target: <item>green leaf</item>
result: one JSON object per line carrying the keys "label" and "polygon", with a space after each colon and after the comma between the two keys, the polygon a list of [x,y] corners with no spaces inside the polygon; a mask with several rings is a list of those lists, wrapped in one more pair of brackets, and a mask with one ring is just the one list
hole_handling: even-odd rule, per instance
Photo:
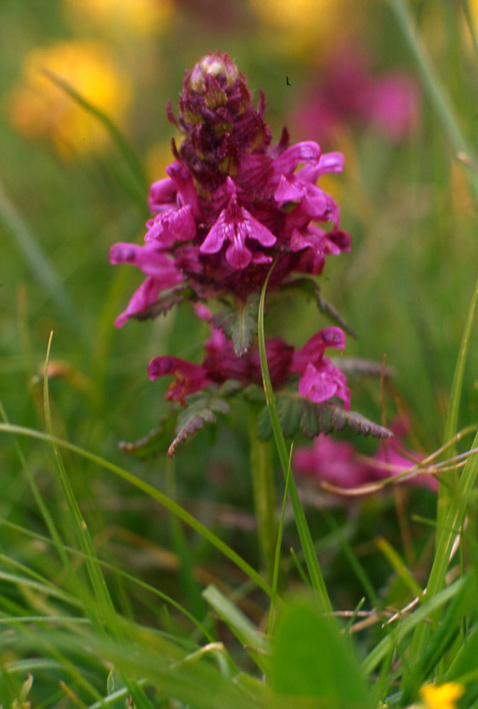
{"label": "green leaf", "polygon": [[210,585],[202,593],[203,597],[212,608],[215,614],[219,615],[242,645],[246,647],[251,656],[261,670],[264,672],[268,666],[268,659],[265,654],[268,648],[263,635],[261,634],[251,622],[233,602],[227,598],[215,587]]}
{"label": "green leaf", "polygon": [[294,601],[277,621],[276,632],[273,645],[272,666],[272,685],[277,695],[287,695],[320,699],[322,703],[309,706],[323,706],[365,708],[371,707],[372,703],[357,661],[345,639],[341,636],[334,620],[319,613],[316,606],[308,601],[303,599]]}
{"label": "green leaf", "polygon": [[317,557],[316,552],[302,505],[299,498],[293,474],[290,469],[289,456],[285,440],[282,431],[276,405],[276,401],[271,382],[267,360],[264,325],[264,313],[266,292],[268,281],[272,272],[272,267],[267,277],[262,290],[259,307],[258,318],[258,339],[261,368],[266,399],[278,453],[285,479],[289,481],[289,494],[299,535],[313,590],[321,609],[327,612],[331,611],[331,604],[323,576]]}
{"label": "green leaf", "polygon": [[140,459],[146,459],[151,457],[166,450],[173,434],[174,428],[174,417],[170,416],[163,416],[158,427],[150,431],[147,435],[135,442],[129,442],[119,441],[118,446],[122,452],[132,457]]}
{"label": "green leaf", "polygon": [[[335,431],[341,431],[346,427],[355,433],[366,436],[370,435],[379,438],[388,438],[393,434],[386,428],[371,421],[358,412],[346,410],[340,405],[327,402],[320,404],[316,404],[305,398],[299,396],[293,392],[276,395],[276,403],[278,415],[284,436],[289,438],[294,436],[299,431],[308,438],[313,438],[320,433],[328,434]],[[266,407],[261,412],[258,418],[258,435],[261,440],[268,440],[272,435],[272,427]]]}
{"label": "green leaf", "polygon": [[235,355],[241,357],[251,348],[254,342],[254,336],[257,335],[257,318],[259,299],[259,293],[253,293],[248,298],[245,303],[237,303],[233,306],[228,301],[223,301],[224,308],[213,316],[212,323],[215,328],[222,330],[227,337],[232,339]]}
{"label": "green leaf", "polygon": [[224,399],[218,396],[217,390],[212,390],[193,395],[187,398],[187,408],[178,416],[176,428],[176,436],[168,450],[168,454],[170,457],[174,456],[177,446],[192,436],[199,430],[203,428],[205,423],[216,423],[216,413],[229,414],[231,409],[230,404]]}

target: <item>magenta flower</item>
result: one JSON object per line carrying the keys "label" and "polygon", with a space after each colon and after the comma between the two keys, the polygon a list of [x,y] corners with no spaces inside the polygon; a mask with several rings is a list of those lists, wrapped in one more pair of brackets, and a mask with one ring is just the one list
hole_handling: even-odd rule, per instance
{"label": "magenta flower", "polygon": [[[344,374],[328,359],[323,356],[325,349],[330,348],[342,349],[345,344],[344,332],[336,327],[330,327],[316,334],[301,348],[294,352],[294,348],[278,337],[266,341],[266,351],[272,386],[276,389],[283,387],[296,373],[302,374],[298,387],[299,394],[316,403],[321,403],[335,397],[342,399],[346,408],[350,408],[350,394]],[[166,398],[170,400],[176,400],[184,405],[184,397],[206,388],[212,383],[221,384],[230,379],[238,381],[245,385],[262,383],[262,376],[259,353],[256,346],[240,358],[236,355],[231,341],[219,330],[213,329],[211,337],[206,343],[206,354],[201,366],[173,357],[164,356],[155,358],[149,364],[149,375],[151,380],[164,376],[172,376],[176,379],[168,390]]]}
{"label": "magenta flower", "polygon": [[[185,135],[179,148],[173,144],[174,160],[167,169],[168,176],[151,185],[148,202],[153,217],[146,223],[145,245],[151,246],[126,259],[126,245],[120,244],[112,249],[112,263],[133,263],[149,276],[152,270],[163,269],[155,282],[158,295],[182,283],[194,291],[195,299],[206,302],[211,298],[229,295],[241,302],[261,288],[272,262],[277,262],[270,284],[271,289],[278,289],[296,273],[316,275],[322,271],[327,256],[350,249],[350,237],[339,228],[339,208],[334,199],[316,184],[324,173],[342,171],[344,158],[338,153],[321,154],[320,146],[310,140],[290,146],[288,132],[284,130],[279,143],[272,147],[270,130],[264,120],[265,100],[261,93],[258,108],[254,108],[245,79],[227,55],[218,53],[205,56],[185,78],[178,119],[168,106],[168,117]],[[129,306],[120,322],[140,311]],[[167,253],[168,263],[160,256]]]}
{"label": "magenta flower", "polygon": [[306,446],[299,447],[295,450],[292,463],[294,471],[307,478],[318,483],[324,482],[339,488],[348,489],[357,487],[370,482],[370,472],[366,464],[359,460],[355,448],[352,443],[336,440],[329,436],[321,434],[314,439],[311,446]]}
{"label": "magenta flower", "polygon": [[[142,319],[160,314],[185,299],[194,303],[197,315],[210,321],[211,331],[202,364],[194,364],[173,356],[154,357],[149,366],[150,380],[172,375],[174,379],[165,397],[186,407],[189,396],[232,379],[244,386],[263,383],[259,352],[253,333],[258,314],[250,312],[274,262],[268,290],[278,293],[282,287],[305,288],[319,294],[313,278],[323,272],[327,257],[351,250],[350,235],[340,228],[340,206],[318,183],[324,174],[342,172],[344,157],[336,152],[323,154],[317,142],[305,141],[290,145],[288,130],[284,129],[278,143],[273,146],[271,131],[264,119],[266,103],[262,92],[255,108],[244,77],[225,53],[208,54],[185,76],[177,118],[168,104],[168,118],[185,137],[179,146],[172,142],[173,159],[164,176],[150,187],[148,203],[152,217],[146,223],[145,245],[118,243],[111,248],[111,263],[136,265],[147,277],[115,324],[121,327],[129,318]],[[341,400],[345,408],[350,409],[350,394],[344,374],[324,354],[328,348],[344,350],[345,334],[338,326],[322,329],[298,350],[279,337],[266,340],[267,357],[273,388],[298,387],[299,395],[318,405],[335,398]],[[207,309],[211,300],[215,301],[214,315]]]}
{"label": "magenta flower", "polygon": [[273,245],[277,239],[270,230],[253,217],[247,210],[239,205],[236,195],[236,188],[232,179],[227,177],[227,188],[230,198],[226,208],[221,211],[217,220],[210,230],[200,247],[200,253],[214,254],[220,251],[226,241],[231,243],[225,254],[227,262],[234,269],[244,269],[253,261],[257,263],[271,263],[272,257],[260,252],[253,253],[246,246],[246,238],[252,239],[266,247]]}
{"label": "magenta flower", "polygon": [[[382,441],[374,456],[370,458],[361,457],[351,442],[337,441],[330,437],[321,434],[314,439],[312,446],[296,448],[293,458],[293,467],[298,473],[319,484],[323,483],[345,490],[362,486],[371,486],[368,491],[364,487],[364,493],[378,490],[375,483],[412,471],[416,463],[423,459],[422,455],[411,454],[403,448],[404,427],[398,422],[392,426],[396,438]],[[427,488],[435,492],[438,490],[438,481],[429,474],[417,474],[397,479],[398,484],[410,484]]]}
{"label": "magenta flower", "polygon": [[340,46],[322,70],[318,82],[305,93],[297,108],[293,112],[292,121],[300,133],[314,136],[327,143],[333,139],[338,127],[358,123],[376,128],[394,142],[400,142],[413,132],[418,123],[420,98],[417,83],[405,72],[397,72],[374,75],[370,69],[370,58],[361,47],[348,44],[346,48]]}

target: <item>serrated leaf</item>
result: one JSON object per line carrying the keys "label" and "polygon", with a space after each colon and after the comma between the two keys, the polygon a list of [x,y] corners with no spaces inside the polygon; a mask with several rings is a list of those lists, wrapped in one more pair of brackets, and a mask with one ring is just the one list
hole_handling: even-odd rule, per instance
{"label": "serrated leaf", "polygon": [[174,431],[174,421],[172,417],[163,416],[158,427],[150,431],[146,436],[135,442],[119,442],[118,446],[122,452],[134,458],[145,459],[162,452],[166,451]]}
{"label": "serrated leaf", "polygon": [[215,413],[229,414],[231,409],[230,404],[224,399],[218,397],[217,391],[197,394],[187,398],[187,408],[179,414],[176,427],[176,436],[168,450],[168,456],[173,457],[176,451],[177,446],[192,436],[199,430],[203,428],[205,423],[215,423],[216,419]]}
{"label": "serrated leaf", "polygon": [[307,399],[302,399],[299,406],[300,424],[300,429],[305,436],[309,438],[314,438],[320,433],[320,429],[317,418],[316,406],[311,406],[311,402]]}
{"label": "serrated leaf", "polygon": [[[280,423],[285,437],[292,437],[299,429],[306,438],[314,438],[320,433],[328,434],[337,431],[341,431],[347,427],[352,431],[358,434],[380,438],[388,438],[393,435],[388,429],[368,419],[360,413],[344,409],[341,405],[328,402],[316,404],[308,399],[299,397],[293,392],[276,396],[276,402]],[[272,429],[266,407],[258,415],[258,437],[264,441],[269,440],[272,435]]]}
{"label": "serrated leaf", "polygon": [[282,287],[292,289],[296,289],[300,291],[306,296],[315,300],[320,311],[332,322],[340,327],[352,337],[356,339],[356,334],[354,331],[331,304],[322,297],[319,285],[313,280],[305,277],[296,279]]}
{"label": "serrated leaf", "polygon": [[226,336],[232,340],[234,349],[236,356],[241,357],[251,348],[254,342],[254,336],[257,335],[257,319],[259,296],[257,293],[252,293],[244,304],[238,303],[234,306],[224,300],[224,308],[213,316],[212,321],[214,327],[223,331]]}
{"label": "serrated leaf", "polygon": [[291,438],[298,430],[300,423],[299,400],[295,397],[279,396],[276,400],[278,413],[283,433],[286,438]]}
{"label": "serrated leaf", "polygon": [[[319,429],[324,432],[336,431],[340,431],[347,427],[354,432],[361,435],[379,438],[389,438],[393,436],[392,432],[386,428],[368,419],[358,412],[346,410],[341,406],[337,404],[327,403],[316,405],[310,402],[312,406],[316,406]],[[328,431],[324,430],[329,427]]]}
{"label": "serrated leaf", "polygon": [[188,289],[175,289],[164,293],[153,303],[146,308],[131,315],[132,318],[141,321],[155,318],[161,315],[165,315],[174,305],[179,305],[187,298],[189,298],[191,291]]}

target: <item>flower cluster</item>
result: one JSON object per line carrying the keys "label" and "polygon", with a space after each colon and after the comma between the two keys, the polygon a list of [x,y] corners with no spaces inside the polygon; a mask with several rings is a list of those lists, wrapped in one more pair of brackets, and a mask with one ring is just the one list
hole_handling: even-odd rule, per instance
{"label": "flower cluster", "polygon": [[[327,255],[350,250],[350,236],[340,228],[338,203],[317,184],[322,174],[341,172],[344,158],[340,153],[322,154],[318,144],[309,140],[291,146],[286,128],[275,146],[264,118],[266,105],[263,93],[255,109],[244,77],[226,54],[208,54],[185,77],[177,118],[168,104],[168,118],[185,137],[179,146],[172,140],[174,160],[166,170],[168,176],[152,184],[148,198],[152,217],[146,224],[145,244],[116,243],[110,251],[112,264],[128,263],[139,268],[147,277],[116,321],[118,328],[131,318],[142,319],[155,316],[185,298],[196,303],[196,311],[211,322],[212,332],[202,366],[173,357],[156,357],[149,366],[150,379],[170,374],[176,378],[166,397],[186,404],[185,397],[212,384],[234,379],[244,384],[261,382],[258,350],[252,344],[238,350],[219,328],[205,306],[213,299],[227,300],[237,311],[245,308],[249,298],[260,290],[274,262],[269,288],[276,291],[298,274],[320,275]],[[281,339],[271,339],[266,345],[273,385],[280,388],[291,376],[300,375],[299,393],[317,404],[336,396],[349,408],[350,396],[343,373],[323,354],[327,348],[344,349],[346,339],[340,327],[329,327],[316,334],[298,351]]]}
{"label": "flower cluster", "polygon": [[374,75],[370,68],[370,57],[360,45],[348,43],[345,50],[343,46],[338,47],[320,73],[320,79],[314,85],[310,86],[301,98],[291,117],[292,123],[300,133],[317,138],[327,143],[332,140],[345,125],[358,124],[376,129],[392,141],[398,143],[407,138],[418,126],[420,97],[417,84],[411,76],[403,70]]}
{"label": "flower cluster", "polygon": [[405,422],[398,420],[391,428],[395,438],[382,441],[373,457],[366,457],[359,454],[353,444],[347,441],[337,441],[322,434],[315,438],[312,447],[298,447],[294,454],[293,462],[295,470],[306,479],[331,491],[349,494],[352,490],[359,494],[378,491],[381,481],[397,477],[396,483],[408,483],[429,489],[435,492],[438,490],[438,480],[430,474],[419,473],[417,467],[424,456],[409,453],[402,444],[408,430]]}

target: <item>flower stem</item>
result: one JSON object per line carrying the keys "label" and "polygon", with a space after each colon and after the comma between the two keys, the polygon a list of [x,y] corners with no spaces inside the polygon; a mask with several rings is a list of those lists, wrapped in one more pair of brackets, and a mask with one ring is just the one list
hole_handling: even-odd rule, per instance
{"label": "flower stem", "polygon": [[277,525],[275,511],[275,501],[274,474],[272,456],[272,446],[270,442],[261,442],[257,435],[257,419],[255,412],[251,411],[249,422],[250,454],[255,512],[262,558],[268,581],[271,581],[273,574],[275,551],[277,535]]}

